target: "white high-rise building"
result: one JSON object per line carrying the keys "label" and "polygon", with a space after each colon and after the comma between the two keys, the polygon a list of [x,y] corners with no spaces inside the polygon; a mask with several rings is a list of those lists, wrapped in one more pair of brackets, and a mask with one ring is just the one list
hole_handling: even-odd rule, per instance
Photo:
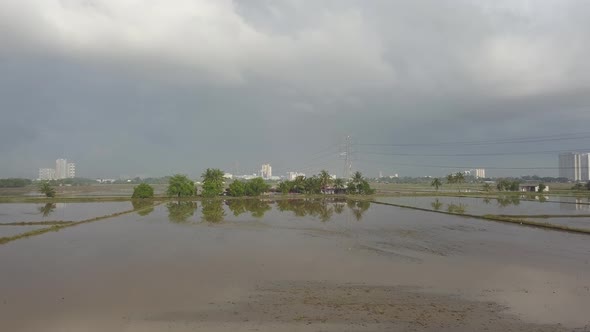
{"label": "white high-rise building", "polygon": [[270,164],[263,164],[261,170],[261,177],[264,179],[270,179],[272,176],[272,168]]}
{"label": "white high-rise building", "polygon": [[590,153],[584,153],[569,152],[565,153],[561,153],[559,156],[559,177],[566,178],[573,181],[586,181],[590,180]]}
{"label": "white high-rise building", "polygon": [[67,163],[66,166],[66,174],[67,178],[75,178],[76,168],[76,167],[75,163]]}
{"label": "white high-rise building", "polygon": [[39,180],[54,180],[55,178],[55,169],[51,168],[40,168],[39,171]]}
{"label": "white high-rise building", "polygon": [[485,169],[474,169],[473,175],[477,178],[485,178]]}
{"label": "white high-rise building", "polygon": [[55,173],[56,179],[65,179],[67,176],[67,160],[65,159],[58,159],[56,160],[56,164]]}

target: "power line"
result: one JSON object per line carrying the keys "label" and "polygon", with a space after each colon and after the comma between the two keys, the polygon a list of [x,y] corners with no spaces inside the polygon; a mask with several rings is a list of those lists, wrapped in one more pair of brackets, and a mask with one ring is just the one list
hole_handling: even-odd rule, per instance
{"label": "power line", "polygon": [[[399,166],[417,167],[428,168],[434,168],[457,169],[475,169],[480,168],[502,170],[551,170],[560,169],[559,167],[502,167],[476,166],[470,165],[472,166],[460,165],[462,166],[438,165],[422,164],[400,163],[391,163],[382,161],[374,160],[368,160],[364,159],[358,161],[363,162],[371,162]],[[575,167],[569,167],[568,169],[575,169]],[[565,169],[562,167],[561,169]]]}
{"label": "power line", "polygon": [[514,144],[531,143],[557,141],[570,140],[585,139],[590,138],[590,133],[586,132],[585,133],[557,134],[559,135],[539,136],[504,139],[491,140],[473,141],[436,142],[430,143],[401,143],[397,144],[389,143],[356,143],[353,145],[364,146],[392,146],[403,147],[401,146],[416,147],[441,146],[452,146],[456,145],[473,146],[485,145],[508,144]]}
{"label": "power line", "polygon": [[[431,157],[452,157],[475,156],[492,156],[515,155],[522,155],[545,154],[549,154],[560,153],[566,150],[556,150],[534,151],[503,152],[485,153],[468,153],[446,154],[435,154],[413,153],[397,153],[395,152],[391,153],[375,151],[366,151],[360,150],[356,153],[363,154],[376,155],[391,156],[408,156]],[[570,149],[566,151],[582,151],[586,149]]]}

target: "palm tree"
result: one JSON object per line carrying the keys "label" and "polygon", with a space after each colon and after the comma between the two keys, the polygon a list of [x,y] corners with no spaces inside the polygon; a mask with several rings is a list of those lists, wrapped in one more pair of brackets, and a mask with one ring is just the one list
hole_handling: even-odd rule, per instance
{"label": "palm tree", "polygon": [[52,187],[48,181],[42,181],[39,185],[39,191],[47,197],[55,197],[56,193],[55,189]]}
{"label": "palm tree", "polygon": [[322,170],[319,175],[320,185],[322,189],[326,189],[330,184],[332,181],[332,180],[329,173],[325,170]]}
{"label": "palm tree", "polygon": [[340,178],[338,178],[334,180],[334,186],[337,192],[345,188],[345,183],[344,179]]}
{"label": "palm tree", "polygon": [[456,183],[456,179],[454,174],[451,173],[446,176],[446,180],[448,184],[452,184]]}
{"label": "palm tree", "polygon": [[439,178],[435,178],[431,183],[431,186],[435,187],[436,191],[438,191],[439,187],[443,186],[442,185],[442,183]]}
{"label": "palm tree", "polygon": [[305,176],[297,176],[293,182],[293,184],[292,188],[294,192],[301,193],[304,191],[305,187]]}
{"label": "palm tree", "polygon": [[361,172],[357,171],[354,174],[352,179],[353,183],[358,184],[362,182],[363,178]]}
{"label": "palm tree", "polygon": [[457,172],[454,177],[455,179],[455,183],[457,183],[458,187],[459,192],[460,190],[460,185],[465,182],[465,178],[463,173],[459,172]]}

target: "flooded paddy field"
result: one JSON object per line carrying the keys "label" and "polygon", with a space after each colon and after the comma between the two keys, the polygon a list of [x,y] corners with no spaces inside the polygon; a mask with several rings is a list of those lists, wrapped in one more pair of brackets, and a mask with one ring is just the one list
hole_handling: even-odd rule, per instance
{"label": "flooded paddy field", "polygon": [[35,222],[56,220],[63,221],[78,221],[102,216],[133,209],[131,202],[96,202],[80,203],[74,202],[72,203],[0,203],[0,224],[18,222]]}
{"label": "flooded paddy field", "polygon": [[13,226],[11,225],[7,226],[5,225],[0,227],[0,238],[4,237],[8,237],[35,230],[39,230],[40,229],[45,228],[45,226],[29,226],[31,225],[23,226]]}
{"label": "flooded paddy field", "polygon": [[444,211],[448,210],[449,206],[463,206],[466,213],[481,215],[489,214],[500,215],[544,215],[561,214],[590,215],[590,203],[587,198],[583,198],[552,196],[536,196],[536,199],[523,198],[518,196],[498,196],[486,198],[477,197],[429,196],[404,196],[400,197],[380,197],[376,200],[380,202],[412,206],[426,209],[430,209]]}
{"label": "flooded paddy field", "polygon": [[300,200],[248,200],[172,202],[124,215],[19,240],[0,246],[0,320],[4,329],[11,331],[351,331],[478,331],[588,331],[590,327],[590,236],[534,228],[348,200]]}

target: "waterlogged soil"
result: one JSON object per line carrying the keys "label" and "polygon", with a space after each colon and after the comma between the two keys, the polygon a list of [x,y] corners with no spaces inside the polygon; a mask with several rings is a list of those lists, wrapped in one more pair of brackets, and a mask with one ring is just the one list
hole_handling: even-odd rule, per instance
{"label": "waterlogged soil", "polygon": [[54,221],[79,221],[102,216],[133,209],[131,202],[91,202],[89,203],[0,203],[0,223],[25,222]]}
{"label": "waterlogged soil", "polygon": [[450,196],[414,197],[405,196],[407,197],[380,197],[375,200],[380,202],[397,204],[433,210],[448,211],[449,205],[462,206],[465,213],[476,215],[483,215],[487,214],[500,215],[540,215],[563,214],[571,214],[575,215],[586,214],[590,215],[590,202],[585,198],[548,196],[540,200],[538,195],[535,199],[530,200],[516,196],[510,196],[494,198],[454,197]]}
{"label": "waterlogged soil", "polygon": [[247,203],[215,203],[197,202],[160,205],[153,209],[64,229],[0,246],[0,321],[6,331],[380,331],[590,331],[590,242],[587,236],[365,203],[345,202],[320,204],[298,201],[292,204],[256,201]]}

